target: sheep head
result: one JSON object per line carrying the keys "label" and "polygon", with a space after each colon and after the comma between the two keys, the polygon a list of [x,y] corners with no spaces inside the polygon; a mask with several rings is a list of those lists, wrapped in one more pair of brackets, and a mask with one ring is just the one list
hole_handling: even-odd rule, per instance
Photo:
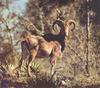
{"label": "sheep head", "polygon": [[[70,20],[63,22],[65,21],[60,20],[56,20],[53,24],[52,28],[53,26],[53,30],[56,30],[54,26],[57,25],[61,28],[59,30],[61,31],[58,33],[57,34],[65,36],[68,36],[69,34],[70,29],[72,32],[74,28],[75,30],[75,21],[74,20]],[[73,25],[73,28],[70,27]],[[58,29],[57,28],[57,30],[58,30]]]}

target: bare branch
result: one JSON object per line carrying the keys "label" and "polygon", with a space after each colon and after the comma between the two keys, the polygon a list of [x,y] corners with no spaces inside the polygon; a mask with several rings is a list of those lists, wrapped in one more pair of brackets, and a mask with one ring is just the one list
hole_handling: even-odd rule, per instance
{"label": "bare branch", "polygon": [[[36,34],[43,35],[44,31],[40,31],[28,18],[20,17],[18,17],[20,21],[20,24],[24,26],[27,31],[31,31],[29,30],[36,31],[38,33]],[[31,30],[30,28],[31,26]]]}

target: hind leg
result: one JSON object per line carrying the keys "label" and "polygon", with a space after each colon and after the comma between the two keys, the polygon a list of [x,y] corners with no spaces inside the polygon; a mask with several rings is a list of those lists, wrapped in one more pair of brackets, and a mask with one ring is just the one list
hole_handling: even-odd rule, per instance
{"label": "hind leg", "polygon": [[29,62],[27,66],[28,75],[31,77],[32,77],[31,67],[33,62],[35,58],[35,56],[33,57],[32,55],[32,58]]}
{"label": "hind leg", "polygon": [[20,58],[19,65],[18,66],[14,68],[13,72],[16,73],[17,70],[17,75],[19,75],[18,69],[19,70],[21,67],[24,59],[22,54],[21,60]]}
{"label": "hind leg", "polygon": [[30,68],[37,54],[38,48],[39,47],[36,48],[31,50],[31,54],[29,58],[28,66],[27,67],[28,74],[31,78],[32,77],[31,68]]}
{"label": "hind leg", "polygon": [[19,64],[14,70],[14,71],[20,68],[21,68],[24,58],[24,54],[25,56],[24,52],[29,50],[27,49],[26,45],[26,42],[24,41],[22,42],[21,43],[21,47],[22,53],[21,54],[21,58],[19,62]]}

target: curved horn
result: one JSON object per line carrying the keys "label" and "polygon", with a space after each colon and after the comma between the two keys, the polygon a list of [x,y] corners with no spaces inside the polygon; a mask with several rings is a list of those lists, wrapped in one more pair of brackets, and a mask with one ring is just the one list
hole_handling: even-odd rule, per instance
{"label": "curved horn", "polygon": [[[57,20],[55,21],[54,22],[52,26],[53,30],[56,31],[57,29],[56,30],[54,26],[57,24],[60,28],[60,33],[62,29],[64,32],[64,22],[61,20]],[[58,34],[58,33],[57,32],[57,34]]]}
{"label": "curved horn", "polygon": [[76,22],[75,21],[70,19],[71,20],[66,21],[64,25],[66,29],[67,26],[68,28],[73,24],[74,25],[72,29],[70,30],[74,30],[76,25]]}

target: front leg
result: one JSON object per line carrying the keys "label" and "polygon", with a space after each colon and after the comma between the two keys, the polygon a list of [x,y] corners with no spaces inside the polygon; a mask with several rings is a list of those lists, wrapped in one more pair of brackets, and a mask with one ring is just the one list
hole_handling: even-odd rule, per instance
{"label": "front leg", "polygon": [[56,61],[56,57],[55,56],[51,56],[50,60],[51,68],[51,75],[53,75],[55,71]]}
{"label": "front leg", "polygon": [[55,56],[51,56],[50,60],[51,66],[51,76],[50,80],[52,80],[53,77],[55,81],[56,80],[57,80],[56,72],[55,69],[56,65],[56,61],[57,57]]}

